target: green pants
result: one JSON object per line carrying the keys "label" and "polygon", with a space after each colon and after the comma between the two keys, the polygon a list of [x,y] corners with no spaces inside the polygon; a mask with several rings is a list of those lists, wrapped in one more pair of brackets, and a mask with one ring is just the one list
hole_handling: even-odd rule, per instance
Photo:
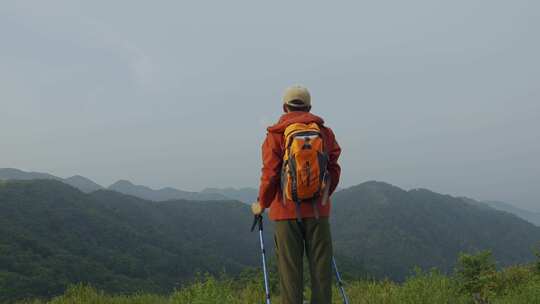
{"label": "green pants", "polygon": [[281,304],[303,304],[303,260],[304,248],[308,260],[311,278],[311,304],[330,304],[332,296],[332,245],[330,229],[328,218],[322,218],[318,219],[303,219],[301,224],[294,220],[290,220],[276,221],[274,238],[275,242],[281,293]]}

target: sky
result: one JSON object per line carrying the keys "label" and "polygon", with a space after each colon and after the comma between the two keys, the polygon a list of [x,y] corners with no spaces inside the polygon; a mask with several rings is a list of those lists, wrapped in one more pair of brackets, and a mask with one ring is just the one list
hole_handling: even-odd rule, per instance
{"label": "sky", "polygon": [[453,1],[44,1],[3,0],[0,7],[0,166],[50,173],[60,176],[82,175],[106,186],[121,178],[156,188],[166,186],[195,191],[208,187],[257,187],[261,166],[260,151],[266,128],[280,117],[282,90],[293,84],[305,85],[312,93],[313,113],[322,116],[334,131],[342,148],[342,188],[373,180],[385,181],[406,189],[423,188],[452,195],[508,202],[523,208],[540,209],[540,1],[457,0]]}

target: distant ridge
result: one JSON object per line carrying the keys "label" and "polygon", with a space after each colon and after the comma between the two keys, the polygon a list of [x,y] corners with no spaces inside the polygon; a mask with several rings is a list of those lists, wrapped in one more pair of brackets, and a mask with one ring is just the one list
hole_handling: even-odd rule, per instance
{"label": "distant ridge", "polygon": [[127,180],[119,180],[107,188],[124,194],[135,196],[144,199],[154,201],[162,201],[182,199],[199,201],[222,200],[230,200],[232,199],[218,193],[204,193],[183,191],[171,187],[167,187],[155,190],[149,187],[141,185],[136,185]]}
{"label": "distant ridge", "polygon": [[540,212],[536,212],[516,207],[508,203],[497,201],[484,201],[484,203],[495,209],[511,213],[523,219],[540,227]]}
{"label": "distant ridge", "polygon": [[[180,199],[197,201],[226,200],[236,200],[248,204],[256,201],[258,194],[258,189],[249,187],[237,188],[230,187],[224,188],[206,188],[200,192],[195,192],[185,191],[170,187],[166,187],[159,189],[155,189],[142,185],[137,185],[127,180],[119,180],[106,188],[88,178],[80,175],[76,175],[66,178],[62,178],[48,173],[25,171],[14,168],[0,168],[0,180],[24,180],[47,179],[60,181],[76,188],[85,193],[90,193],[102,189],[107,189],[144,199],[152,201],[162,201]],[[498,201],[487,201],[481,202],[465,197],[460,197],[468,203],[510,213],[535,225],[540,227],[540,212],[536,212],[519,208],[507,203]],[[403,190],[393,185],[379,181],[369,181],[362,184],[348,188],[337,188],[336,193],[344,191],[350,191],[360,187],[364,188],[383,187],[396,190]],[[409,192],[419,192],[426,191],[435,193],[429,190],[420,188],[409,190]]]}
{"label": "distant ridge", "polygon": [[[127,180],[120,180],[107,187],[107,189],[119,192],[125,194],[152,201],[161,201],[183,199],[197,201],[224,200],[237,200],[242,201],[241,198],[245,198],[247,193],[249,194],[250,187],[238,190],[228,189],[224,192],[220,190],[212,191],[194,192],[184,191],[170,187],[166,187],[156,190],[143,185],[137,185]],[[29,172],[13,168],[0,168],[0,180],[35,180],[40,179],[53,180],[57,180],[76,188],[85,193],[89,193],[106,188],[86,177],[80,175],[76,175],[66,178],[62,178],[51,174],[38,172]],[[223,194],[228,192],[231,196]]]}
{"label": "distant ridge", "polygon": [[0,179],[9,180],[26,180],[39,179],[43,179],[64,180],[61,178],[47,173],[35,172],[28,172],[21,170],[13,168],[0,168]]}
{"label": "distant ridge", "polygon": [[256,201],[258,196],[258,190],[254,188],[249,187],[239,188],[228,187],[226,188],[208,188],[204,189],[201,193],[214,194],[219,194],[229,198],[237,200],[248,204],[252,203]]}
{"label": "distant ridge", "polygon": [[104,188],[102,186],[87,178],[79,175],[76,175],[65,179],[60,177],[55,176],[47,173],[33,172],[27,172],[19,169],[11,168],[0,168],[0,179],[7,180],[25,180],[46,179],[55,180],[63,182],[78,189],[83,192],[88,193]]}
{"label": "distant ridge", "polygon": [[74,175],[74,176],[64,179],[63,181],[68,184],[86,193],[88,193],[93,192],[104,188],[102,186],[87,178],[79,175]]}

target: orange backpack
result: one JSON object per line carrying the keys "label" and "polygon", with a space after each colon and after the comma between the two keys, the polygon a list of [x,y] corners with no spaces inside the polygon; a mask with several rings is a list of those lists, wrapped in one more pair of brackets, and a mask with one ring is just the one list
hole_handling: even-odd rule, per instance
{"label": "orange backpack", "polygon": [[328,194],[329,180],[328,169],[328,155],[325,150],[324,144],[320,128],[317,123],[295,123],[288,126],[284,132],[285,151],[283,161],[281,180],[283,196],[283,204],[288,200],[295,202],[296,206],[297,219],[300,221],[300,204],[304,202],[310,202],[313,206],[315,217],[318,218],[318,210],[316,204],[319,199],[323,198],[323,204],[325,204]]}

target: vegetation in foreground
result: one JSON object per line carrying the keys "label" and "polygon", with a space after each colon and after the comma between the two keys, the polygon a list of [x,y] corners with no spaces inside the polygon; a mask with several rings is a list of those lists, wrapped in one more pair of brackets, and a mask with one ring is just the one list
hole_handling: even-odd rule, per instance
{"label": "vegetation in foreground", "polygon": [[[446,303],[459,304],[486,303],[525,304],[540,303],[540,261],[533,265],[513,266],[497,272],[490,252],[485,251],[474,255],[461,254],[455,273],[449,277],[435,270],[425,272],[418,270],[402,283],[396,283],[388,280],[378,281],[362,280],[350,282],[346,287],[351,303],[419,304],[424,303]],[[262,303],[265,295],[258,275],[251,274],[237,279],[219,278],[211,276],[202,277],[190,285],[178,290],[167,296],[148,294],[118,295],[110,295],[86,285],[76,285],[69,288],[64,295],[48,300],[30,300],[19,302],[17,304],[71,304],[75,303],[88,304],[125,304],[130,303],[147,304],[194,304],[201,303],[244,304]],[[276,288],[277,284],[273,279],[273,303],[280,303]],[[334,289],[333,303],[342,303],[338,290]],[[309,299],[309,290],[306,288],[306,298]]]}

